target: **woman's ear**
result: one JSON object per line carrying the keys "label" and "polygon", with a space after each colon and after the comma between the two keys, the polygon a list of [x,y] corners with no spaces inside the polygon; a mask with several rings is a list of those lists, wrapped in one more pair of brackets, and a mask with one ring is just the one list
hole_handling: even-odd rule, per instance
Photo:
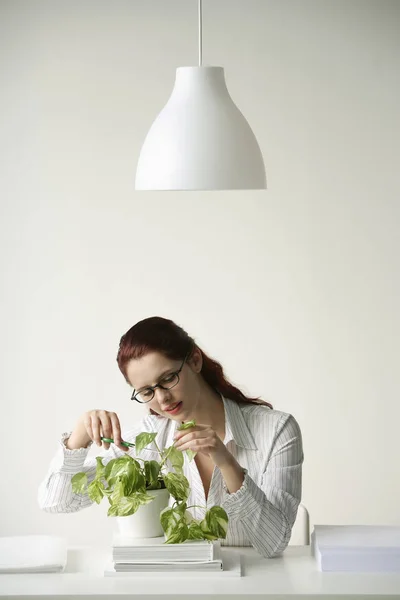
{"label": "woman's ear", "polygon": [[196,346],[193,351],[191,356],[187,361],[189,365],[195,373],[200,373],[202,369],[203,361],[202,353],[201,353],[200,349]]}

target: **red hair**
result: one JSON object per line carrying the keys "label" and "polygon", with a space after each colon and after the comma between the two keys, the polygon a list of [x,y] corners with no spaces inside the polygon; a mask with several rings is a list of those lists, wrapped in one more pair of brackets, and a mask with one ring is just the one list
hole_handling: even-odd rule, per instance
{"label": "red hair", "polygon": [[[208,356],[197,346],[193,338],[188,335],[185,330],[171,320],[160,317],[151,317],[138,322],[121,337],[117,358],[119,368],[128,383],[130,383],[127,377],[126,366],[131,359],[138,359],[150,352],[159,352],[173,360],[183,360],[187,354],[189,357],[195,346],[200,350],[203,361],[201,375],[209,386],[225,397],[238,403],[249,403],[263,405],[273,408],[271,404],[258,398],[252,398],[245,395],[225,377],[222,365]],[[155,414],[153,410],[149,411]]]}

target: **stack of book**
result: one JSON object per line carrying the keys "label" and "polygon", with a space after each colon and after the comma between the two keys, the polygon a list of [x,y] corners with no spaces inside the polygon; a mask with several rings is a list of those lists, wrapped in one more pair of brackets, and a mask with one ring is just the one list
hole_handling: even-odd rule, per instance
{"label": "stack of book", "polygon": [[321,571],[372,572],[400,572],[400,526],[347,525],[315,525],[311,538],[311,549]]}
{"label": "stack of book", "polygon": [[104,572],[104,576],[123,576],[149,573],[165,575],[174,575],[186,573],[193,575],[197,573],[222,573],[240,576],[240,557],[232,564],[232,558],[226,568],[223,560],[219,541],[195,540],[190,540],[177,544],[165,544],[165,537],[140,539],[123,537],[119,534],[114,534],[112,549],[112,562]]}

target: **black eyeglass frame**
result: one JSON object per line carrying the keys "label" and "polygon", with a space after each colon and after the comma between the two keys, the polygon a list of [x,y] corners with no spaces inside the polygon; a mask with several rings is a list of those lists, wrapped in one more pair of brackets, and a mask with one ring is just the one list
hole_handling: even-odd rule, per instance
{"label": "black eyeglass frame", "polygon": [[149,400],[143,401],[138,400],[135,396],[136,396],[142,392],[137,391],[134,389],[130,399],[139,403],[144,404],[150,402],[154,399],[155,394],[155,390],[158,388],[166,390],[172,389],[178,385],[180,378],[180,374],[182,370],[184,365],[191,354],[191,350],[189,350],[184,359],[180,367],[177,371],[171,371],[170,376],[174,375],[177,377],[177,381],[170,387],[166,387],[159,383],[153,386],[149,386],[144,388],[144,390],[152,390],[153,394]]}

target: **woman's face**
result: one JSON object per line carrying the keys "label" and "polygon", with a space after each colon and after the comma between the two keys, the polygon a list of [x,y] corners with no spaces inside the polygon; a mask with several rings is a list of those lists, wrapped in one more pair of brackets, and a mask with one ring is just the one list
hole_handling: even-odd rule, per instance
{"label": "woman's face", "polygon": [[[193,352],[191,358],[185,362],[179,374],[179,383],[170,389],[155,388],[154,393],[154,398],[145,405],[162,416],[181,422],[189,420],[197,405],[201,389],[201,379],[199,374],[202,366],[202,359],[200,351],[196,348]],[[151,352],[138,359],[132,359],[127,366],[127,378],[136,392],[141,391],[143,399],[150,396],[151,392],[148,388],[159,383],[168,385],[168,381],[172,379],[172,374],[178,371],[182,364],[182,360],[173,360],[157,352]]]}

